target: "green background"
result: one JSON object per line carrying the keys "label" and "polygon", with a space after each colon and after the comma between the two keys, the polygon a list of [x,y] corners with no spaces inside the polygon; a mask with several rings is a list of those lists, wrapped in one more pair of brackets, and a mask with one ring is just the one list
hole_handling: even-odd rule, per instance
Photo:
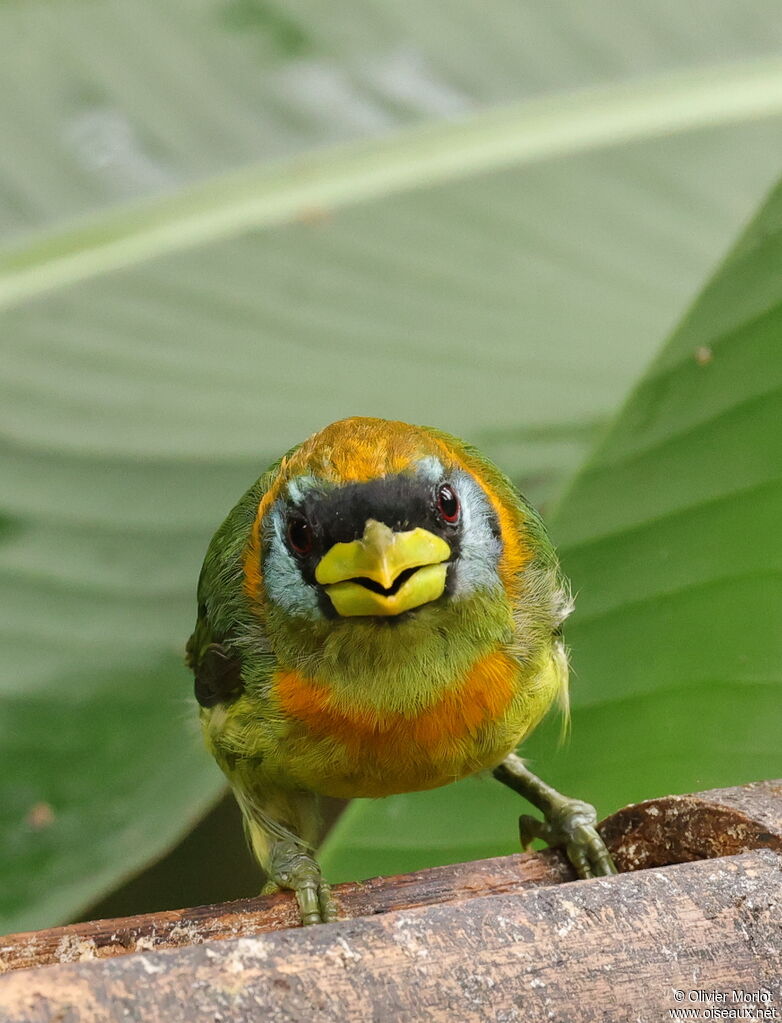
{"label": "green background", "polygon": [[[0,6],[0,230],[0,930],[45,926],[84,912],[179,842],[220,796],[223,782],[200,747],[182,648],[194,618],[194,585],[209,535],[245,488],[280,452],[334,418],[365,413],[436,424],[477,444],[507,470],[546,514],[579,597],[569,632],[575,674],[572,740],[558,752],[553,720],[524,748],[542,774],[609,811],[626,800],[779,774],[779,206],[774,200],[667,344],[663,343],[782,168],[782,29],[776,3],[558,2],[313,3],[9,0]],[[441,791],[352,806],[332,832],[325,857],[333,878],[369,874],[513,849],[518,801],[480,778]],[[234,812],[222,805],[173,856],[101,905],[127,912],[254,891]]]}

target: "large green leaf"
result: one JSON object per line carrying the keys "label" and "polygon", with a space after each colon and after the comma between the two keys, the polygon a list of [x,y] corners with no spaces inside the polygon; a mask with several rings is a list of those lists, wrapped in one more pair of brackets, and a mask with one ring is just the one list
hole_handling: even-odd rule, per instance
{"label": "large green leaf", "polygon": [[[782,550],[778,537],[782,513],[782,275],[782,190],[780,186],[647,374],[566,497],[552,525],[579,600],[568,634],[574,665],[572,740],[557,753],[555,728],[550,721],[525,747],[537,768],[562,789],[596,802],[604,812],[651,796],[747,782],[778,775],[782,717]],[[487,778],[428,793],[353,804],[330,837],[324,862],[335,879],[508,851],[514,847],[513,797]]]}
{"label": "large green leaf", "polygon": [[782,110],[782,61],[775,60],[731,69],[719,68],[634,84],[613,85],[519,104],[452,123],[447,122],[378,142],[354,146],[218,179],[168,198],[51,235],[7,252],[0,266],[0,306],[10,306],[53,289],[260,228],[334,212],[346,206],[433,184],[441,185],[478,174],[628,142],[777,114]]}
{"label": "large green leaf", "polygon": [[[782,149],[778,110],[780,21],[772,0],[711,3],[706,20],[665,2],[520,5],[504,0],[451,4],[230,0],[9,2],[0,5],[0,220],[8,242],[0,257],[3,305],[0,386],[0,629],[0,929],[45,924],[69,915],[165,850],[216,797],[221,778],[199,751],[181,648],[192,621],[195,579],[209,533],[263,465],[316,427],[345,414],[364,413],[435,423],[480,443],[544,499],[579,459],[714,259],[776,173]],[[284,216],[267,214],[270,182],[291,199]],[[306,166],[311,192],[297,192],[283,172]],[[396,175],[378,184],[367,171],[381,158]],[[299,209],[304,200],[342,204],[339,210]],[[524,137],[504,139],[496,125],[525,129]],[[203,871],[220,870],[220,849]]]}

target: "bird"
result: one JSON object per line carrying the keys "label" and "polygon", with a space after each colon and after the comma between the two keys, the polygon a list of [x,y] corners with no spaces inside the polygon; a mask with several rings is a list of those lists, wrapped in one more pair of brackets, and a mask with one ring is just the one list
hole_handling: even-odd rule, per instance
{"label": "bird", "polygon": [[568,659],[561,628],[574,603],[541,517],[491,461],[470,445],[438,429],[371,417],[351,417],[330,424],[289,451],[250,487],[217,530],[208,547],[198,583],[196,626],[186,646],[204,740],[236,796],[250,849],[268,879],[264,891],[292,890],[304,925],[337,919],[336,901],[316,859],[321,797],[372,798],[435,788],[487,771],[543,811],[544,820],[523,814],[519,821],[524,845],[536,837],[565,847],[579,877],[615,873],[613,862],[596,829],[596,812],[590,804],[563,796],[532,773],[516,751],[554,703],[567,704]]}

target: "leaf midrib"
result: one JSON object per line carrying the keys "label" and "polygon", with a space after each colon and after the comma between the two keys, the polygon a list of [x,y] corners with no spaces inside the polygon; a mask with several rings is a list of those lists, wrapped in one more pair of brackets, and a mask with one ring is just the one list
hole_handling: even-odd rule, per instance
{"label": "leaf midrib", "polygon": [[782,114],[782,60],[776,58],[747,64],[723,65],[570,92],[491,109],[459,121],[440,122],[402,131],[387,139],[332,148],[274,164],[259,164],[155,200],[111,210],[96,218],[0,249],[0,308],[9,308],[49,292],[183,250],[363,202],[510,167],[690,130]]}

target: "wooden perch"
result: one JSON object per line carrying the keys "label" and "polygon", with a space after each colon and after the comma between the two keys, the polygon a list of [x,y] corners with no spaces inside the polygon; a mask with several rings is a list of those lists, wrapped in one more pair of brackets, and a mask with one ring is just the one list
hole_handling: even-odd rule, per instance
{"label": "wooden perch", "polygon": [[600,823],[600,830],[621,872],[677,863],[728,856],[764,847],[782,852],[782,779],[723,789],[716,789],[689,795],[669,796],[627,806]]}
{"label": "wooden perch", "polygon": [[[108,958],[140,951],[150,951],[247,936],[299,926],[299,910],[291,893],[282,892],[272,895],[195,908],[84,923],[0,937],[0,972],[49,964]],[[506,894],[529,886],[554,884],[576,878],[571,867],[558,851],[550,850],[537,854],[521,854],[425,870],[405,875],[337,885],[333,890],[343,918],[378,915],[405,908],[460,901],[480,895]]]}
{"label": "wooden perch", "polygon": [[132,1005],[131,1018],[157,1023],[271,1019],[501,1019],[658,1020],[677,1007],[672,989],[685,991],[685,1007],[694,1005],[689,991],[719,992],[754,991],[754,1009],[774,1008],[778,1014],[746,1018],[782,1019],[782,781],[654,800],[620,810],[600,827],[621,869],[641,872],[577,883],[559,852],[524,854],[336,887],[343,920],[334,925],[297,929],[293,898],[287,893],[215,906],[71,926],[0,938],[0,961],[9,974],[0,978],[0,1017],[5,1023],[114,1020]]}

